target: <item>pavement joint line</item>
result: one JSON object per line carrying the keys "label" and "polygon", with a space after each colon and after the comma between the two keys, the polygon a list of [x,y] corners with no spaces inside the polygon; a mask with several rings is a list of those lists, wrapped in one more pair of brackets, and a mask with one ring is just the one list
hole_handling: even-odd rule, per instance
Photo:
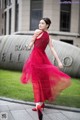
{"label": "pavement joint line", "polygon": [[[67,111],[75,112],[80,113],[80,108],[75,108],[71,107],[61,106],[57,105],[45,104],[45,108],[51,109],[55,109]],[[35,106],[35,103],[31,102],[28,102],[20,100],[13,99],[4,97],[0,97],[0,101],[1,100],[8,102],[12,102],[15,103],[28,105]]]}

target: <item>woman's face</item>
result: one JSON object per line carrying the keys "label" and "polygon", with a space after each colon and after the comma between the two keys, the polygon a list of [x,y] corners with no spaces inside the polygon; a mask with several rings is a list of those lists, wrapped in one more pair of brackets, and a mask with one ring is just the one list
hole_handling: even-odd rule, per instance
{"label": "woman's face", "polygon": [[44,20],[40,20],[39,25],[39,29],[42,30],[47,30],[47,28],[48,26]]}

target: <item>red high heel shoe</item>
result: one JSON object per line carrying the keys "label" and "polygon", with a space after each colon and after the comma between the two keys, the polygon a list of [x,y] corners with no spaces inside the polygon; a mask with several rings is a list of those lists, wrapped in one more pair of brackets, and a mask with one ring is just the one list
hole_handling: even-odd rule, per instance
{"label": "red high heel shoe", "polygon": [[[41,106],[41,109],[42,107],[44,111],[45,104],[43,103]],[[33,111],[37,111],[37,109],[36,108],[32,108]]]}
{"label": "red high heel shoe", "polygon": [[38,116],[39,120],[42,120],[43,116],[42,112],[41,107],[40,105],[37,106]]}

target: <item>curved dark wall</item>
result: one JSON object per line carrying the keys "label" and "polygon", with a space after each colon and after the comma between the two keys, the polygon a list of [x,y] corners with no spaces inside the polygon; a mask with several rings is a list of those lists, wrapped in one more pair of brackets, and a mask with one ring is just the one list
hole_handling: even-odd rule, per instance
{"label": "curved dark wall", "polygon": [[[31,39],[32,36],[30,35],[7,35],[5,36],[1,36],[0,39],[0,68],[3,69],[17,70],[21,71],[24,63],[25,61],[28,57],[31,52],[31,50],[29,51],[27,51],[25,45],[30,43]],[[53,41],[53,45],[56,51],[64,66],[63,70],[62,68],[61,70],[73,77],[77,77],[80,78],[80,48],[78,48],[72,45],[62,42],[54,40]],[[49,58],[53,64],[57,66],[57,63],[49,48],[50,47],[47,47],[46,52]]]}

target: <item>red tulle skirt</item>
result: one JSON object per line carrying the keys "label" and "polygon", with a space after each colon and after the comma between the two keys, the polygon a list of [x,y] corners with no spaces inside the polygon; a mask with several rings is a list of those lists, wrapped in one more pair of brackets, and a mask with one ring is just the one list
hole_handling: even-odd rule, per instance
{"label": "red tulle skirt", "polygon": [[69,76],[61,71],[55,66],[50,62],[45,52],[40,50],[36,48],[34,48],[31,54],[25,63],[23,69],[21,78],[21,82],[24,84],[26,84],[30,82],[31,80],[33,87],[34,97],[34,101],[37,102],[44,102],[46,100],[52,101],[56,99],[56,98],[59,94],[61,91],[70,86],[71,82],[70,76]]}

